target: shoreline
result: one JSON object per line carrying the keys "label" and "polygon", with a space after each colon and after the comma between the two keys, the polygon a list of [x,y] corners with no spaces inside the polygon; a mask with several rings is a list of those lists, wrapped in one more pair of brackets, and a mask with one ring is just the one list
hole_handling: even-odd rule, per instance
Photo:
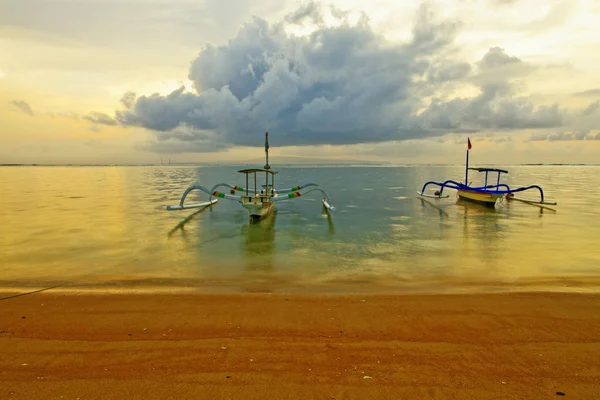
{"label": "shoreline", "polygon": [[213,294],[58,294],[50,290],[0,301],[0,398],[10,398],[151,399],[182,398],[310,398],[343,399],[434,398],[451,399],[478,398],[524,399],[555,398],[560,391],[570,398],[594,399],[600,389],[600,295],[581,293],[389,294],[298,294],[260,293]]}
{"label": "shoreline", "polygon": [[86,282],[60,281],[33,282],[27,281],[0,281],[0,298],[16,294],[50,290],[54,293],[75,295],[122,294],[139,294],[228,295],[249,293],[311,295],[350,295],[355,294],[378,295],[427,295],[521,293],[584,293],[591,294],[600,293],[600,276],[562,277],[546,277],[528,278],[511,281],[486,281],[479,279],[471,279],[399,280],[389,284],[382,284],[383,280],[376,281],[363,279],[316,282],[309,281],[293,282],[291,278],[278,279],[244,276],[236,279],[135,279],[115,281],[90,281]]}

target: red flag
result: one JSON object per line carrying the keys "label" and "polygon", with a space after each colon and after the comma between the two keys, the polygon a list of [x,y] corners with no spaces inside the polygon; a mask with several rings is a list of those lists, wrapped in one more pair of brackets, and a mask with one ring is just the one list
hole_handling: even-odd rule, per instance
{"label": "red flag", "polygon": [[468,149],[469,151],[472,147],[470,140],[470,138],[468,138]]}

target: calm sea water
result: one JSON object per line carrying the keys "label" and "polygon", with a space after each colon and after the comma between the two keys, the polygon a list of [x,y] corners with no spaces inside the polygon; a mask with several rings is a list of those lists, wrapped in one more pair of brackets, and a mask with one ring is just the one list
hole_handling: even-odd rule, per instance
{"label": "calm sea water", "polygon": [[[494,290],[504,289],[596,290],[600,285],[600,222],[597,201],[600,197],[600,167],[558,166],[512,166],[506,182],[513,185],[540,184],[548,199],[559,203],[554,211],[520,203],[502,203],[491,209],[457,200],[454,195],[447,199],[419,199],[416,194],[426,180],[462,179],[465,170],[461,166],[337,167],[277,167],[276,187],[288,187],[308,182],[320,183],[337,209],[329,218],[323,211],[318,193],[277,204],[277,214],[257,224],[249,224],[246,211],[236,202],[221,199],[213,208],[194,214],[194,210],[165,212],[165,205],[176,204],[186,187],[196,182],[210,187],[217,182],[245,185],[239,166],[149,166],[141,167],[0,167],[0,288],[58,286],[75,290],[114,290],[167,289],[206,291],[312,292]],[[190,195],[189,201],[206,201],[207,194]]]}

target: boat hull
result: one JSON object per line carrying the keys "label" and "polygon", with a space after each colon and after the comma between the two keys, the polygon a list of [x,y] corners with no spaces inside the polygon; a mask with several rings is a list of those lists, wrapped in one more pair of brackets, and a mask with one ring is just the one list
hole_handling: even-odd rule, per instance
{"label": "boat hull", "polygon": [[254,222],[259,220],[274,211],[275,207],[273,202],[262,202],[264,203],[256,202],[249,202],[247,203],[243,203],[243,207],[248,211],[249,219]]}
{"label": "boat hull", "polygon": [[458,190],[458,194],[459,198],[469,201],[490,206],[494,206],[497,200],[503,196],[502,194],[487,192],[483,192],[467,190]]}

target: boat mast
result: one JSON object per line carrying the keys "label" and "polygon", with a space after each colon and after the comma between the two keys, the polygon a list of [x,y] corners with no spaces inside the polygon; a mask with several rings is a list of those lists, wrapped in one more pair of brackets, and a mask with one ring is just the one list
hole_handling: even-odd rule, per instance
{"label": "boat mast", "polygon": [[[265,137],[265,145],[266,161],[266,165],[265,163],[264,169],[268,171],[270,168],[268,158],[269,143],[268,142],[268,132],[266,132]],[[266,177],[266,182],[265,193],[268,194],[269,192],[268,185],[269,187],[269,182],[268,178],[269,174],[268,172],[265,173]]]}
{"label": "boat mast", "polygon": [[268,142],[268,132],[266,132],[265,137],[265,147],[266,159],[266,163],[264,167],[264,169],[269,170],[270,168],[268,158],[269,143]]}
{"label": "boat mast", "polygon": [[468,138],[468,145],[466,155],[466,160],[465,179],[465,185],[469,186],[468,181],[468,177],[469,159],[469,150],[470,150],[472,146],[471,145],[470,138]]}

